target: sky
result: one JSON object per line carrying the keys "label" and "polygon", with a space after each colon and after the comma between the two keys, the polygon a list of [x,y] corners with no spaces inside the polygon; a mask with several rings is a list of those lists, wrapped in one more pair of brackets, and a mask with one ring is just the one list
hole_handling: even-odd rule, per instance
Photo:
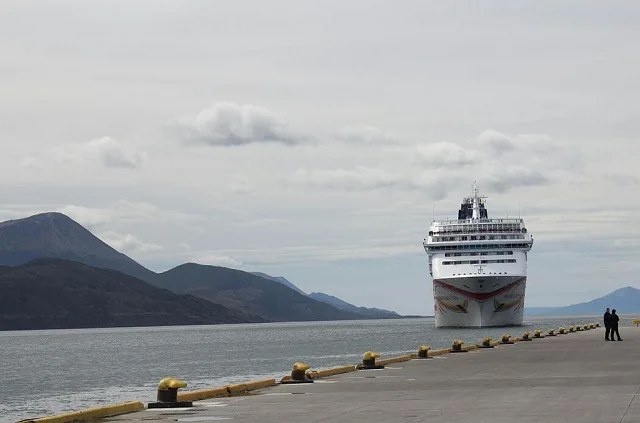
{"label": "sky", "polygon": [[489,217],[522,216],[535,240],[529,262],[526,306],[558,306],[589,300],[625,286],[640,286],[640,248],[638,139],[640,135],[640,5],[635,2],[559,1],[312,1],[290,0],[214,2],[208,1],[2,1],[0,7],[0,221],[50,211],[62,211],[114,247],[157,272],[188,261],[284,276],[306,292],[326,292],[358,305],[391,309],[404,314],[433,314],[432,286],[422,242],[433,218],[453,217],[475,180],[486,197]]}

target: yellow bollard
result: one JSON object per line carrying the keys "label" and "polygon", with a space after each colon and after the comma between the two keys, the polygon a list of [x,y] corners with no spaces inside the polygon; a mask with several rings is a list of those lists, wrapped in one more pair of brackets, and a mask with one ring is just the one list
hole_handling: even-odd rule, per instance
{"label": "yellow bollard", "polygon": [[534,332],[534,338],[544,338],[544,336],[542,335],[540,330],[538,329],[537,328]]}
{"label": "yellow bollard", "polygon": [[307,376],[306,372],[311,366],[301,362],[297,362],[293,364],[291,373],[289,378],[282,378],[281,383],[283,384],[306,383],[313,383],[313,380]]}
{"label": "yellow bollard", "polygon": [[377,369],[383,369],[385,365],[376,365],[375,359],[380,357],[379,353],[371,351],[368,351],[363,354],[363,362],[356,367],[360,370]]}
{"label": "yellow bollard", "polygon": [[504,334],[501,339],[501,343],[504,344],[514,344],[513,340],[512,342],[511,339],[511,335],[507,334]]}
{"label": "yellow bollard", "polygon": [[520,341],[532,341],[531,337],[529,332],[524,332],[522,336],[522,338],[520,338]]}
{"label": "yellow bollard", "polygon": [[558,330],[559,334],[565,334],[567,333],[564,327],[560,327]]}
{"label": "yellow bollard", "polygon": [[148,408],[164,408],[187,407],[192,407],[193,405],[192,401],[178,401],[177,399],[178,389],[187,387],[187,383],[183,381],[170,377],[168,377],[161,380],[158,385],[157,392],[157,402],[148,403]]}
{"label": "yellow bollard", "polygon": [[417,355],[417,358],[423,359],[430,358],[428,355],[428,351],[430,350],[430,347],[424,345],[419,347]]}
{"label": "yellow bollard", "polygon": [[493,344],[492,346],[491,344],[492,338],[488,337],[484,337],[482,341],[482,344],[478,345],[478,348],[494,348]]}
{"label": "yellow bollard", "polygon": [[463,350],[461,346],[465,343],[463,341],[459,340],[454,340],[452,344],[452,346],[449,351],[450,352],[452,353],[467,352],[467,350]]}
{"label": "yellow bollard", "polygon": [[555,331],[554,329],[549,329],[547,335],[545,336],[556,336]]}

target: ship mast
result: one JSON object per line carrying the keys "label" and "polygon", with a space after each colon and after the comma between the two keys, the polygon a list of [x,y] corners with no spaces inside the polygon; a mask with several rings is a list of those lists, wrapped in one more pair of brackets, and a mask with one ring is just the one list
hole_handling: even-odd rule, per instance
{"label": "ship mast", "polygon": [[478,185],[475,180],[473,186],[473,191],[471,199],[472,199],[472,220],[477,220],[481,219],[481,213],[480,209],[481,199],[487,198],[479,195]]}

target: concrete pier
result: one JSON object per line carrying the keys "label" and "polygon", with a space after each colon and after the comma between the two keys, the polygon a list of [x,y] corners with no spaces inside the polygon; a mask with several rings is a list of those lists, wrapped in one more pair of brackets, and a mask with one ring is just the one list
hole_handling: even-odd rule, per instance
{"label": "concrete pier", "polygon": [[171,409],[149,409],[104,420],[111,422],[265,422],[433,422],[471,422],[620,423],[640,422],[640,328],[626,327],[620,329],[624,342],[605,342],[603,328],[576,333],[460,353],[451,353],[436,357],[390,364],[384,369],[359,371],[318,379],[313,383],[279,385],[263,389],[241,396],[195,401],[193,408]]}

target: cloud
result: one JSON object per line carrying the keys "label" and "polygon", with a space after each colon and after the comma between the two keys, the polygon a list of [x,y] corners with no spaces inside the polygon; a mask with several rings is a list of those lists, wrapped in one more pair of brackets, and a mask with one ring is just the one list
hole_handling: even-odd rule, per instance
{"label": "cloud", "polygon": [[481,148],[488,148],[494,153],[500,155],[506,152],[514,150],[516,147],[513,141],[506,135],[492,129],[488,129],[483,132],[476,138],[475,142]]}
{"label": "cloud", "polygon": [[31,168],[42,168],[42,164],[38,159],[36,156],[30,155],[26,155],[20,163],[19,165],[20,167]]}
{"label": "cloud", "polygon": [[124,252],[155,252],[163,250],[163,247],[152,243],[146,243],[141,241],[131,234],[121,234],[110,231],[98,235],[99,238],[115,249]]}
{"label": "cloud", "polygon": [[236,268],[244,267],[244,263],[240,260],[229,256],[223,256],[211,254],[204,254],[206,255],[197,256],[189,261],[200,264],[219,266],[225,267]]}
{"label": "cloud", "polygon": [[427,144],[417,145],[417,161],[437,168],[454,166],[459,167],[465,167],[477,163],[481,156],[480,152],[473,150],[467,149],[457,144],[445,141]]}
{"label": "cloud", "polygon": [[520,187],[546,185],[551,183],[550,179],[537,170],[523,167],[514,166],[510,167],[502,168],[498,171],[484,180],[484,185],[486,185],[489,190],[498,193],[503,193],[515,188]]}
{"label": "cloud", "polygon": [[397,138],[390,134],[374,126],[363,125],[361,126],[347,126],[338,131],[335,136],[338,140],[351,144],[366,145],[381,145],[398,144]]}
{"label": "cloud", "polygon": [[383,188],[390,188],[402,186],[407,187],[412,185],[412,183],[399,174],[386,171],[382,169],[363,166],[359,166],[353,169],[317,170],[309,170],[305,168],[298,169],[291,178],[292,182],[297,183],[310,184],[318,186],[337,188],[348,190],[373,190]]}
{"label": "cloud", "polygon": [[80,144],[66,144],[55,147],[51,152],[52,158],[55,162],[67,164],[99,163],[107,168],[134,169],[140,167],[146,158],[146,154],[125,147],[111,137],[102,137]]}
{"label": "cloud", "polygon": [[169,127],[177,135],[179,139],[188,144],[199,144],[211,146],[239,146],[251,144],[272,143],[278,143],[291,146],[310,141],[310,136],[295,131],[272,112],[263,108],[248,104],[242,105],[226,102],[218,102],[211,107],[201,111],[192,119],[175,120]]}
{"label": "cloud", "polygon": [[351,191],[363,191],[385,189],[417,191],[430,196],[429,200],[439,200],[447,197],[448,193],[476,180],[481,186],[490,191],[502,193],[520,187],[547,186],[559,180],[565,180],[578,174],[581,169],[581,157],[579,152],[554,141],[546,135],[519,135],[511,137],[494,130],[486,130],[472,140],[459,142],[441,141],[397,148],[392,151],[400,155],[385,154],[385,162],[379,162],[374,165],[359,165],[352,168],[344,167],[329,169],[300,168],[292,174],[290,181],[299,184]]}
{"label": "cloud", "polygon": [[96,160],[102,163],[105,167],[114,168],[121,168],[134,169],[140,166],[144,160],[144,154],[133,151],[128,151],[119,143],[115,140],[109,137],[104,137],[90,141],[84,148],[84,153],[88,160]]}
{"label": "cloud", "polygon": [[136,203],[123,200],[120,200],[110,208],[95,208],[73,205],[68,205],[60,207],[56,210],[75,220],[87,228],[94,228],[114,222],[131,223],[149,222],[166,223],[184,222],[182,221],[192,222],[199,219],[199,216],[159,208],[152,204],[141,202]]}

